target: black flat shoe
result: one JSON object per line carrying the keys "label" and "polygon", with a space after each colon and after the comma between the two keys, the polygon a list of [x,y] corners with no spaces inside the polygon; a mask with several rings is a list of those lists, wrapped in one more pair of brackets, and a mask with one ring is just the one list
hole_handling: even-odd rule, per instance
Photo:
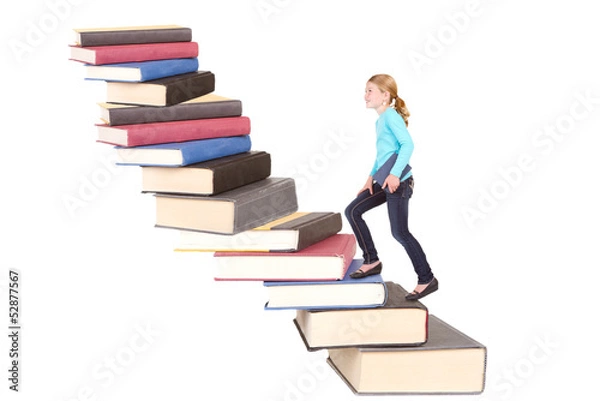
{"label": "black flat shoe", "polygon": [[422,292],[418,292],[414,291],[413,292],[406,295],[405,298],[407,300],[417,300],[422,298],[438,290],[439,285],[437,279],[434,277],[433,279]]}
{"label": "black flat shoe", "polygon": [[370,269],[366,271],[359,269],[350,274],[351,279],[352,278],[361,278],[373,275],[380,274],[382,270],[382,264],[380,261],[379,263]]}

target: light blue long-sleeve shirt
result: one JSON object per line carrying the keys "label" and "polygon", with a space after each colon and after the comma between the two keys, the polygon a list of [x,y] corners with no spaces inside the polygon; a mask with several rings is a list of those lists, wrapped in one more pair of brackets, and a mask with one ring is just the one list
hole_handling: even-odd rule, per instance
{"label": "light blue long-sleeve shirt", "polygon": [[411,176],[413,171],[410,171],[402,177],[399,176],[408,163],[414,149],[414,145],[403,118],[395,109],[390,107],[383,112],[376,121],[376,159],[373,167],[371,171],[371,177],[384,164],[393,153],[397,153],[398,157],[389,174],[397,176],[402,181]]}

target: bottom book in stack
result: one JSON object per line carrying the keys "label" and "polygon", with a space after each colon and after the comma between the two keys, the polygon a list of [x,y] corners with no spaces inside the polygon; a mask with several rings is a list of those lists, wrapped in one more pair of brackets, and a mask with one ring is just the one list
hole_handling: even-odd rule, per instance
{"label": "bottom book in stack", "polygon": [[361,309],[297,310],[294,322],[305,345],[309,351],[328,349],[327,362],[355,394],[381,395],[386,394],[477,394],[484,391],[487,351],[486,347],[430,313],[420,301],[407,301],[403,298],[407,293],[400,285],[387,281],[388,297],[385,304],[378,308]]}

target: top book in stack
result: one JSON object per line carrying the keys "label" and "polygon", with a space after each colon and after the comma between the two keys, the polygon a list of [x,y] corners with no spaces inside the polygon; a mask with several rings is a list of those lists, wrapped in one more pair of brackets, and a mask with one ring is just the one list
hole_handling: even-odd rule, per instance
{"label": "top book in stack", "polygon": [[92,28],[74,29],[74,36],[73,41],[76,45],[83,46],[98,46],[128,44],[156,43],[175,42],[189,42],[192,38],[192,32],[190,28],[177,25],[155,25],[151,26],[136,26],[124,27]]}
{"label": "top book in stack", "polygon": [[198,43],[192,41],[192,33],[190,28],[177,25],[157,25],[149,26],[73,29],[74,37],[69,47],[71,60],[84,63],[86,79],[107,81],[106,102],[111,103],[154,106],[166,106],[175,105],[213,92],[215,85],[215,75],[209,71],[198,71]]}

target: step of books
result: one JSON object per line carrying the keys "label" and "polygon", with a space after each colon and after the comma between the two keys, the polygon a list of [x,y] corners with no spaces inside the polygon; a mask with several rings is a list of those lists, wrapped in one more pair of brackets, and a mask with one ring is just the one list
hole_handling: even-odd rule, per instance
{"label": "step of books", "polygon": [[266,311],[295,310],[293,325],[308,352],[326,350],[328,364],[354,394],[476,394],[484,391],[487,347],[431,313],[421,301],[406,301],[407,291],[398,283],[384,280],[381,274],[351,280],[350,274],[362,266],[363,260],[354,258],[357,249],[355,235],[343,233],[341,213],[333,211],[307,211],[299,208],[294,179],[287,177],[271,177],[271,155],[265,150],[253,149],[250,137],[250,118],[242,114],[242,100],[215,94],[215,73],[202,70],[198,62],[199,50],[189,27],[173,25],[73,29],[69,58],[82,65],[84,80],[106,81],[106,100],[98,105],[100,123],[96,124],[99,144],[113,146],[119,165],[125,168],[140,168],[142,172],[141,193],[156,199],[155,228],[179,231],[180,238],[173,252],[212,252],[215,270],[214,279],[222,285],[229,281],[262,281],[267,300],[261,307]]}

